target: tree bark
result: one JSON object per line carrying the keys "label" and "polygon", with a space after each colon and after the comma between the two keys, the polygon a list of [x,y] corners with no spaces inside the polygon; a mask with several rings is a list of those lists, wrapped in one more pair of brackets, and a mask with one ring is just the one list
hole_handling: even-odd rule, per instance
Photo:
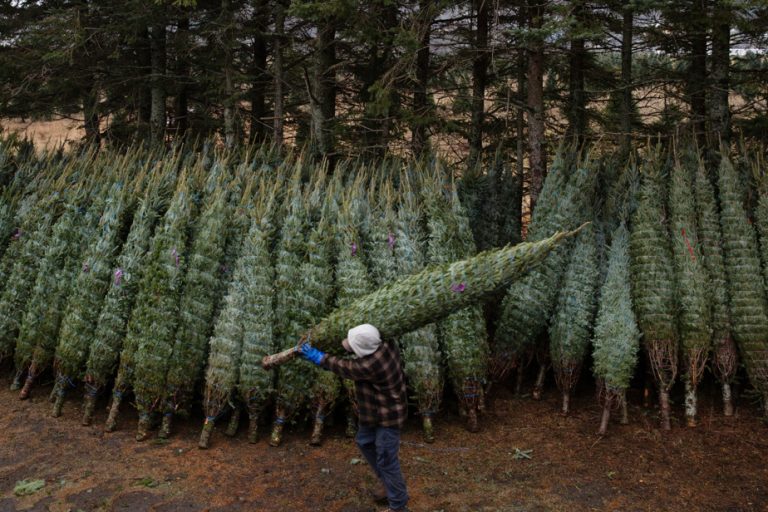
{"label": "tree bark", "polygon": [[283,45],[285,33],[285,7],[281,0],[278,0],[275,6],[275,31],[273,63],[274,89],[274,107],[273,140],[275,145],[282,148],[284,141],[284,100],[283,83],[284,79],[283,58]]}
{"label": "tree bark", "polygon": [[430,72],[430,53],[431,31],[432,22],[434,17],[432,4],[433,0],[420,0],[420,13],[424,24],[421,42],[416,58],[416,79],[414,85],[413,112],[414,118],[411,125],[412,139],[412,151],[415,157],[419,157],[429,150],[429,142],[427,129],[430,112],[427,92]]}
{"label": "tree bark", "polygon": [[86,91],[83,97],[83,102],[84,122],[85,138],[87,143],[96,147],[100,146],[101,138],[99,116],[98,105],[99,107],[99,90],[94,77],[92,87]]}
{"label": "tree bark", "polygon": [[334,123],[336,112],[336,75],[334,67],[336,63],[336,18],[328,18],[317,29],[317,35],[315,41],[315,47],[313,81],[314,92],[310,102],[312,109],[312,130],[317,152],[320,157],[331,159],[335,149]]}
{"label": "tree bark", "polygon": [[688,79],[688,90],[693,131],[699,141],[701,147],[705,147],[707,110],[706,105],[706,93],[707,73],[706,69],[707,59],[707,23],[706,0],[694,0],[690,25],[691,29],[690,36],[691,53],[690,58],[690,69],[687,75]]}
{"label": "tree bark", "polygon": [[267,59],[268,53],[265,34],[268,29],[261,3],[259,7],[255,13],[253,22],[255,26],[255,32],[253,36],[252,54],[253,62],[253,80],[249,96],[251,104],[249,140],[252,143],[262,143],[267,139],[268,127],[264,120],[267,114],[266,98],[269,79],[267,72]]}
{"label": "tree bark", "polygon": [[188,86],[190,67],[188,58],[189,44],[189,18],[187,14],[182,14],[179,19],[178,28],[176,35],[176,51],[177,57],[176,72],[178,77],[178,84],[174,104],[174,120],[173,124],[177,138],[183,139],[187,133],[189,126],[188,99]]}
{"label": "tree bark", "polygon": [[711,96],[710,107],[711,131],[714,140],[710,141],[710,146],[717,147],[721,141],[728,147],[731,135],[729,101],[730,40],[731,13],[729,3],[724,0],[716,0],[712,18],[711,86],[710,90]]}
{"label": "tree bark", "polygon": [[622,92],[620,113],[621,117],[620,126],[621,126],[620,147],[621,156],[626,159],[631,151],[632,141],[632,120],[633,110],[632,83],[632,59],[633,37],[633,22],[634,14],[631,0],[625,0],[623,7],[622,30],[621,59],[621,84]]}
{"label": "tree bark", "polygon": [[473,7],[476,17],[476,26],[474,42],[474,54],[472,76],[473,88],[472,92],[471,125],[469,139],[469,165],[471,169],[482,159],[483,139],[483,128],[485,117],[485,95],[487,84],[488,67],[490,59],[488,44],[489,24],[491,13],[491,0],[473,0]]}
{"label": "tree bark", "polygon": [[138,32],[136,50],[138,74],[137,80],[138,84],[137,89],[137,114],[138,130],[141,136],[145,138],[148,136],[151,119],[152,103],[151,89],[149,85],[151,80],[152,72],[152,55],[149,28],[145,26]]}
{"label": "tree bark", "polygon": [[150,138],[155,143],[162,143],[164,139],[166,122],[166,93],[165,84],[166,62],[166,25],[164,15],[158,14],[158,18],[151,27],[150,37],[151,51],[151,77],[150,81],[151,93]]}
{"label": "tree bark", "polygon": [[223,52],[224,60],[223,65],[224,87],[224,134],[225,146],[231,150],[237,143],[236,100],[234,90],[233,76],[234,72],[233,67],[233,48],[234,18],[231,9],[230,0],[222,0],[221,5],[221,23]]}
{"label": "tree bark", "polygon": [[[568,112],[569,126],[568,131],[578,147],[582,146],[585,138],[587,125],[586,116],[586,105],[584,68],[586,57],[585,39],[579,36],[571,38],[569,57],[569,105]],[[572,14],[575,20],[577,31],[581,28],[584,16],[583,0],[572,2],[573,8]]]}
{"label": "tree bark", "polygon": [[[539,36],[534,36],[528,46],[527,81],[528,130],[530,179],[530,202],[532,211],[541,190],[546,172],[546,156],[545,139],[543,78],[544,64],[544,51],[543,42]],[[529,27],[533,32],[541,29],[543,24],[544,6],[538,3],[534,4],[528,2]]]}

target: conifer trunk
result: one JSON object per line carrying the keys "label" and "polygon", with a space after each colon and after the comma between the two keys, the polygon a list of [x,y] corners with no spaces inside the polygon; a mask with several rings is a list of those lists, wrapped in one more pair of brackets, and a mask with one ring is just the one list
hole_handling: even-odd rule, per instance
{"label": "conifer trunk", "polygon": [[632,117],[633,109],[632,86],[632,54],[633,24],[634,14],[631,0],[625,0],[623,5],[622,28],[621,59],[621,85],[622,89],[621,104],[621,153],[626,158],[629,154],[631,150],[632,138]]}
{"label": "conifer trunk", "polygon": [[[527,77],[527,106],[530,176],[530,199],[531,209],[533,209],[537,200],[543,184],[547,166],[545,140],[543,76],[544,76],[544,49],[543,42],[535,35],[528,48]],[[534,31],[540,30],[543,24],[544,8],[539,2],[534,4],[528,1],[529,28]]]}
{"label": "conifer trunk", "polygon": [[489,27],[492,7],[491,0],[473,0],[473,8],[476,18],[473,65],[472,72],[472,92],[471,125],[469,139],[469,160],[470,166],[476,165],[482,157],[484,123],[485,117],[485,95],[487,84],[487,74],[490,57],[488,46]]}
{"label": "conifer trunk", "polygon": [[151,76],[150,80],[151,94],[150,132],[152,141],[161,144],[164,140],[166,120],[166,91],[165,86],[166,60],[166,27],[164,15],[157,14],[158,18],[151,27],[150,37],[151,57]]}

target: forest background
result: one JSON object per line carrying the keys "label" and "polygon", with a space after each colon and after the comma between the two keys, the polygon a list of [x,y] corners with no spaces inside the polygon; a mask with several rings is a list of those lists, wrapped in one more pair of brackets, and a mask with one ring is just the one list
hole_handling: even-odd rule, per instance
{"label": "forest background", "polygon": [[760,0],[607,1],[477,0],[176,0],[12,0],[0,2],[0,116],[4,130],[24,130],[31,122],[58,120],[80,144],[125,145],[137,140],[169,143],[215,137],[229,147],[253,142],[309,148],[316,157],[377,159],[389,154],[418,157],[435,154],[465,169],[478,169],[499,157],[519,178],[534,202],[556,147],[566,137],[581,143],[600,140],[601,151],[616,151],[624,155],[650,138],[668,140],[676,133],[694,133],[701,147],[717,149],[720,143],[765,141],[768,125],[768,3]]}

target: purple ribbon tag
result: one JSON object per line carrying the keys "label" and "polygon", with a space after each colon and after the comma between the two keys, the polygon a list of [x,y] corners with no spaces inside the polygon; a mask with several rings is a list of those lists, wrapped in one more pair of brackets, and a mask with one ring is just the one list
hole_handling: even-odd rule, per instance
{"label": "purple ribbon tag", "polygon": [[395,242],[395,236],[394,234],[390,232],[388,235],[388,245],[390,250],[394,250]]}
{"label": "purple ribbon tag", "polygon": [[90,272],[90,268],[88,263],[86,262],[84,262],[82,266],[82,272],[86,273]]}
{"label": "purple ribbon tag", "polygon": [[13,240],[18,240],[21,238],[22,234],[22,230],[19,228],[17,228],[17,229],[13,236],[12,237]]}
{"label": "purple ribbon tag", "polygon": [[465,291],[466,287],[467,286],[463,283],[459,283],[455,284],[452,284],[450,288],[452,292],[459,293]]}
{"label": "purple ribbon tag", "polygon": [[351,245],[351,254],[352,256],[356,256],[358,248],[357,244],[354,241]]}
{"label": "purple ribbon tag", "polygon": [[176,248],[174,247],[171,252],[171,254],[173,257],[177,268],[179,267],[180,259],[179,254]]}
{"label": "purple ribbon tag", "polygon": [[121,282],[123,274],[123,270],[121,268],[117,268],[114,273],[114,285],[117,286],[121,286]]}

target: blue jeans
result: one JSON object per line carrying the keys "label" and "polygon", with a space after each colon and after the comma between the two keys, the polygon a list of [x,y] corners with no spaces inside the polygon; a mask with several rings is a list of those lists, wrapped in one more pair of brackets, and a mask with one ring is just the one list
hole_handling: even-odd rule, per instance
{"label": "blue jeans", "polygon": [[404,508],[407,504],[409,498],[407,493],[406,486],[401,470],[398,455],[400,443],[400,429],[392,427],[369,427],[361,425],[356,436],[356,441],[363,455],[385,487],[390,508],[396,510]]}

